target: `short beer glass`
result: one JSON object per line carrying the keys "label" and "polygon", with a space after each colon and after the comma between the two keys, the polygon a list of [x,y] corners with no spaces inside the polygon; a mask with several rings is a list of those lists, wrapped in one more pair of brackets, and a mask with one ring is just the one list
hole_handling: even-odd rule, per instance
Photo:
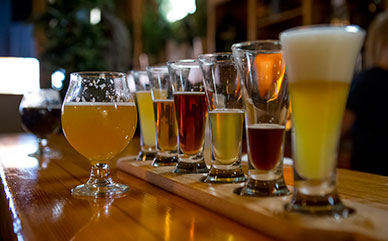
{"label": "short beer glass", "polygon": [[136,160],[141,161],[151,161],[155,159],[156,153],[156,140],[155,117],[151,89],[151,84],[148,77],[146,70],[132,70],[130,74],[129,78],[133,78],[135,84],[136,92],[136,100],[138,111],[140,126],[141,145],[141,149]]}
{"label": "short beer glass", "polygon": [[104,72],[80,72],[71,74],[69,87],[66,94],[62,109],[62,126],[66,138],[73,148],[89,160],[92,165],[90,177],[86,184],[80,185],[72,189],[72,194],[78,196],[115,196],[120,195],[128,191],[129,187],[126,185],[117,183],[112,180],[109,167],[111,159],[113,158],[125,148],[132,139],[136,128],[137,120],[136,105],[130,94],[126,80],[126,73]]}
{"label": "short beer glass", "polygon": [[289,103],[288,86],[284,77],[285,69],[285,64],[282,58],[282,51],[279,41],[273,40],[263,40],[234,44],[232,47],[240,77],[245,88],[246,116],[246,129],[249,167],[248,174],[248,179],[241,191],[236,190],[240,195],[263,196],[281,196],[290,193],[283,179],[283,162],[285,131]]}
{"label": "short beer glass", "polygon": [[178,163],[174,173],[207,173],[208,169],[204,160],[203,150],[204,148],[206,123],[207,117],[207,109],[206,98],[203,80],[203,76],[197,60],[192,59],[188,60],[182,60],[169,62],[167,63],[172,84],[178,129]]}
{"label": "short beer glass", "polygon": [[204,81],[207,99],[208,115],[210,125],[212,146],[211,147],[211,167],[208,174],[204,180],[205,182],[224,183],[231,183],[244,182],[246,179],[241,166],[241,161],[242,139],[244,124],[244,116],[245,114],[240,81],[237,75],[237,70],[234,64],[232,53],[201,54],[198,58],[204,77]]}
{"label": "short beer glass", "polygon": [[155,116],[156,134],[156,139],[157,153],[152,164],[154,166],[176,165],[178,159],[177,144],[177,127],[176,116],[173,93],[167,66],[165,65],[156,66],[148,67],[147,70],[148,75],[151,85]]}
{"label": "short beer glass", "polygon": [[294,169],[294,183],[295,187],[292,199],[285,209],[304,213],[345,217],[349,214],[349,209],[344,206],[337,193],[336,184],[337,151],[339,140],[342,119],[350,83],[352,78],[357,55],[363,43],[365,32],[357,26],[322,26],[318,25],[291,29],[281,33],[280,38],[283,47],[286,62],[292,108],[292,114],[293,126],[292,133]]}

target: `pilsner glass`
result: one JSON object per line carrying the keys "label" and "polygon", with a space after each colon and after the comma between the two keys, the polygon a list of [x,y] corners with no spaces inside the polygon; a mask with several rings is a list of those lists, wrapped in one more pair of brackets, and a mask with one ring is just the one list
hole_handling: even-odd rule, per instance
{"label": "pilsner glass", "polygon": [[106,72],[80,72],[71,74],[70,83],[62,108],[62,126],[66,138],[73,148],[90,161],[92,165],[90,177],[86,184],[80,185],[72,189],[72,194],[78,196],[116,196],[126,192],[130,189],[127,185],[115,183],[111,177],[109,164],[111,159],[123,150],[132,139],[136,128],[137,120],[136,106],[134,100],[130,94],[124,73]]}
{"label": "pilsner glass", "polygon": [[203,150],[204,148],[205,134],[207,114],[207,109],[205,92],[202,73],[196,60],[190,59],[192,60],[186,60],[172,61],[167,63],[173,91],[178,128],[178,163],[174,173],[205,173],[209,171],[204,160]]}
{"label": "pilsner glass", "polygon": [[202,72],[204,76],[205,91],[206,93],[212,145],[211,152],[211,167],[208,174],[204,180],[205,182],[226,183],[234,183],[246,181],[241,165],[241,156],[244,115],[245,114],[240,81],[237,75],[237,71],[234,64],[232,53],[216,53],[201,55],[198,58]]}
{"label": "pilsner glass", "polygon": [[339,197],[336,187],[336,174],[337,154],[342,118],[357,55],[362,45],[365,33],[357,26],[310,26],[291,29],[281,33],[280,38],[284,51],[287,68],[292,108],[293,127],[292,131],[294,168],[294,193],[290,204],[286,206],[287,210],[313,214],[332,215],[338,217],[346,217],[349,213],[349,209],[344,206]]}
{"label": "pilsner glass", "polygon": [[177,128],[176,115],[174,101],[174,97],[172,92],[172,88],[169,76],[167,65],[161,65],[149,67],[147,69],[148,76],[151,84],[153,104],[154,105],[156,128],[156,138],[157,154],[152,164],[154,166],[176,165],[178,157],[177,148]]}
{"label": "pilsner glass", "polygon": [[141,161],[151,161],[155,159],[156,153],[156,139],[155,118],[154,109],[152,99],[151,86],[146,70],[132,70],[129,77],[134,79],[136,90],[136,99],[138,110],[140,125],[141,145],[141,149],[136,160]]}
{"label": "pilsner glass", "polygon": [[273,40],[263,40],[234,44],[232,47],[240,77],[246,92],[245,98],[246,106],[246,130],[249,167],[248,180],[244,187],[240,190],[240,195],[263,196],[281,196],[289,193],[283,177],[283,162],[285,131],[289,103],[287,82],[284,78],[285,68],[285,64],[282,59],[282,51],[279,41]]}
{"label": "pilsner glass", "polygon": [[38,140],[38,148],[36,152],[29,154],[29,156],[36,157],[41,157],[43,156],[51,158],[56,158],[60,157],[60,153],[52,150],[47,146],[47,139],[49,136],[58,132],[60,127],[61,115],[61,99],[58,91],[51,89],[40,89],[37,91],[32,91],[24,94],[19,106],[19,110],[22,123],[22,128],[27,131],[30,132],[36,136]]}

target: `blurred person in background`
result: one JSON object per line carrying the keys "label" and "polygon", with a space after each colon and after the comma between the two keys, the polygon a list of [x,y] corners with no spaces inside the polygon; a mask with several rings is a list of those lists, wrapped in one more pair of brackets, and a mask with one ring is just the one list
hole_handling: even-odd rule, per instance
{"label": "blurred person in background", "polygon": [[388,10],[377,15],[368,29],[365,47],[365,70],[355,76],[351,85],[343,122],[342,132],[344,134],[351,132],[352,140],[352,150],[350,164],[351,168],[354,170],[384,175],[388,175]]}

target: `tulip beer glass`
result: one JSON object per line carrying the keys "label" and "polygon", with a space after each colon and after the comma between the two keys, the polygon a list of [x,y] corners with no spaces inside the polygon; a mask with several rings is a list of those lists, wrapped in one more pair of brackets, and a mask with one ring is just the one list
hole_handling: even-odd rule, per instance
{"label": "tulip beer glass", "polygon": [[62,126],[66,138],[73,148],[89,160],[92,165],[90,177],[86,184],[80,185],[72,189],[72,194],[78,196],[115,196],[120,195],[128,191],[129,187],[127,185],[115,183],[111,177],[109,164],[111,159],[123,150],[132,139],[136,128],[137,120],[136,105],[130,94],[124,73],[104,72],[80,72],[71,74],[70,84],[65,97],[64,103],[62,107]]}
{"label": "tulip beer glass", "polygon": [[204,173],[208,172],[203,153],[204,146],[207,112],[206,98],[202,73],[197,61],[192,59],[193,60],[186,60],[167,62],[174,97],[174,101],[176,113],[178,129],[178,163],[174,173]]}
{"label": "tulip beer glass", "polygon": [[289,103],[287,82],[284,78],[285,68],[285,64],[282,58],[282,51],[279,41],[273,40],[263,40],[234,44],[232,47],[240,77],[245,88],[246,116],[246,127],[249,167],[248,174],[248,181],[242,189],[239,195],[266,196],[281,196],[289,193],[283,177],[283,160],[285,133],[285,128],[287,117]]}
{"label": "tulip beer glass", "polygon": [[245,114],[240,81],[237,75],[237,71],[234,65],[233,56],[231,53],[217,53],[201,55],[198,58],[204,77],[205,88],[207,99],[208,112],[211,134],[212,148],[211,167],[208,174],[204,180],[205,182],[228,183],[242,182],[246,180],[241,165],[242,135],[243,135],[244,115]]}
{"label": "tulip beer glass", "polygon": [[177,127],[176,116],[173,93],[167,66],[162,65],[158,66],[147,67],[147,71],[151,85],[155,116],[156,132],[156,138],[157,154],[152,164],[154,166],[176,165],[178,159],[177,144]]}
{"label": "tulip beer glass", "polygon": [[291,202],[286,208],[287,210],[314,214],[325,214],[343,217],[349,215],[349,209],[345,207],[339,198],[336,187],[337,150],[340,136],[341,122],[357,55],[362,45],[365,33],[357,26],[310,26],[291,29],[281,33],[280,38],[283,47],[286,62],[292,108],[293,127],[292,132],[294,168],[294,182],[295,188]]}

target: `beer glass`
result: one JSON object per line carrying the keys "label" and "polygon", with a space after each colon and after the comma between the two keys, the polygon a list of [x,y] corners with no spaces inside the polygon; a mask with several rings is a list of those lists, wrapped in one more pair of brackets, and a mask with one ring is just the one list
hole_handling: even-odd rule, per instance
{"label": "beer glass", "polygon": [[342,116],[344,111],[349,87],[353,74],[356,58],[362,45],[365,33],[357,26],[320,26],[313,26],[296,28],[284,31],[280,35],[280,39],[283,46],[287,68],[292,108],[293,127],[292,131],[294,170],[294,184],[295,188],[291,202],[286,208],[287,210],[313,214],[323,214],[343,217],[349,215],[349,210],[342,203],[337,193],[336,184],[337,151],[340,133]]}
{"label": "beer glass", "polygon": [[110,160],[123,150],[132,139],[136,128],[137,120],[136,105],[130,94],[126,80],[126,74],[114,72],[80,72],[71,74],[69,87],[67,91],[62,109],[62,127],[67,140],[74,149],[89,160],[92,165],[90,177],[86,184],[80,185],[72,189],[72,194],[78,196],[115,196],[120,195],[128,191],[129,187],[127,185],[116,183],[112,180],[110,173]]}
{"label": "beer glass", "polygon": [[263,196],[280,196],[288,194],[289,190],[285,184],[283,176],[283,162],[285,131],[289,103],[288,88],[287,82],[284,78],[285,68],[285,64],[282,58],[282,51],[279,41],[273,40],[263,40],[261,41],[256,41],[234,44],[232,48],[239,74],[246,92],[245,96],[246,108],[246,129],[249,166],[247,182],[240,192],[240,195]]}
{"label": "beer glass", "polygon": [[153,103],[152,99],[151,86],[146,70],[133,70],[130,74],[133,79],[134,79],[136,91],[136,101],[138,109],[139,119],[140,122],[141,148],[137,158],[138,161],[154,160],[156,153],[156,140],[155,117]]}
{"label": "beer glass", "polygon": [[153,104],[154,105],[156,128],[156,139],[157,153],[152,164],[154,166],[176,165],[178,159],[177,144],[177,127],[176,116],[173,93],[167,66],[165,65],[161,65],[159,66],[147,67],[148,76],[151,84]]}
{"label": "beer glass", "polygon": [[234,65],[233,56],[231,53],[202,54],[198,58],[199,62],[204,78],[205,90],[207,99],[207,103],[212,145],[211,150],[211,167],[208,174],[204,180],[205,182],[224,183],[235,183],[245,181],[246,179],[241,166],[241,160],[242,140],[244,120],[244,105],[243,101],[240,81],[237,75],[237,71]]}
{"label": "beer glass", "polygon": [[38,148],[36,152],[29,154],[29,156],[36,157],[41,157],[43,156],[51,158],[56,158],[60,156],[60,153],[52,150],[47,146],[47,139],[49,136],[58,132],[60,127],[61,113],[61,99],[58,91],[51,89],[39,89],[41,90],[28,92],[24,94],[19,107],[19,111],[22,123],[22,127],[24,130],[33,134],[37,137],[38,143]]}
{"label": "beer glass", "polygon": [[174,173],[205,173],[209,171],[204,160],[203,150],[204,148],[205,134],[207,114],[207,109],[205,92],[202,73],[197,61],[193,59],[187,60],[172,61],[167,63],[170,77],[172,84],[178,129],[178,162]]}

